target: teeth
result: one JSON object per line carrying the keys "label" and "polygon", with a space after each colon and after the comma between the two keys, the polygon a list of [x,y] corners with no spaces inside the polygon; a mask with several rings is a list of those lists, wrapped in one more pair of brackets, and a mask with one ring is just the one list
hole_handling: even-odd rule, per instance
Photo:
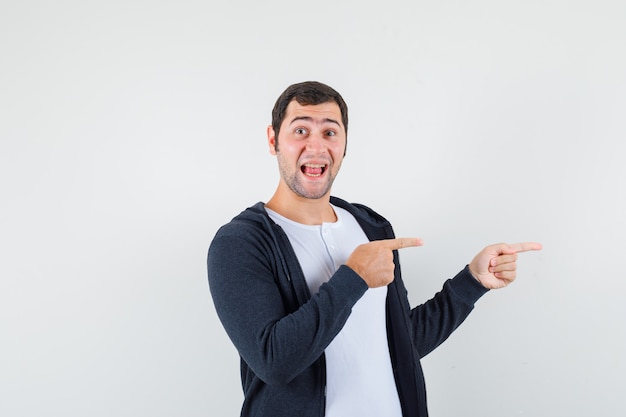
{"label": "teeth", "polygon": [[[308,176],[311,177],[317,177],[321,176],[326,168],[326,164],[321,164],[307,163],[303,165],[303,173]],[[317,173],[312,172],[317,170]]]}

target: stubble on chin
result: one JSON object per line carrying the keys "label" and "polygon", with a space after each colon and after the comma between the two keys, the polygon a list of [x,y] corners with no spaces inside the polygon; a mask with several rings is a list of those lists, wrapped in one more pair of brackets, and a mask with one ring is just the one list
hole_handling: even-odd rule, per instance
{"label": "stubble on chin", "polygon": [[291,172],[286,169],[288,165],[286,160],[283,159],[281,154],[278,151],[277,155],[279,172],[282,180],[294,194],[300,197],[308,199],[319,199],[324,197],[330,192],[332,185],[341,166],[341,162],[333,172],[332,164],[328,164],[327,169],[326,176],[323,184],[318,184],[318,187],[307,187],[300,176],[299,167],[296,167],[296,171]]}
{"label": "stubble on chin", "polygon": [[308,189],[302,182],[296,173],[290,175],[281,167],[280,169],[283,180],[294,194],[300,197],[310,199],[320,199],[327,195],[331,187],[334,180],[334,176],[329,176],[323,186],[314,190]]}

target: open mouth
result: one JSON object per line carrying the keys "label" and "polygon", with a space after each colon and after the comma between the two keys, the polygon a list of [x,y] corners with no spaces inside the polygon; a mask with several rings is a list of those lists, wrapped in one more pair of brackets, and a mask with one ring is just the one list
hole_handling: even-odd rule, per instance
{"label": "open mouth", "polygon": [[301,170],[306,176],[313,177],[318,177],[324,174],[325,171],[327,167],[325,164],[305,164],[301,166]]}

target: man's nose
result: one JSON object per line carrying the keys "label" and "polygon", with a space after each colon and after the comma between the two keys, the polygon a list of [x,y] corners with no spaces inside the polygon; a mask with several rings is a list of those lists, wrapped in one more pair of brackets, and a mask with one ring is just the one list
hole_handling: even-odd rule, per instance
{"label": "man's nose", "polygon": [[323,133],[319,132],[315,132],[310,134],[308,139],[306,147],[308,151],[320,152],[325,150],[326,148],[325,137],[324,139]]}

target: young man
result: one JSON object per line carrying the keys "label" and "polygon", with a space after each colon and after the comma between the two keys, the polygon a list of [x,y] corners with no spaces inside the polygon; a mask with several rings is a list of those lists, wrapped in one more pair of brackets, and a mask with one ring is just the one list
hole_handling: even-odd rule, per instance
{"label": "young man", "polygon": [[426,303],[411,309],[401,275],[397,249],[423,244],[418,238],[396,238],[389,222],[366,206],[349,203],[331,195],[331,186],[340,169],[346,149],[348,118],[347,107],[341,95],[328,86],[317,82],[305,82],[289,86],[277,100],[267,132],[270,153],[276,156],[281,178],[275,193],[266,204],[260,202],[242,212],[217,232],[208,251],[208,277],[214,304],[220,319],[241,357],[241,377],[245,397],[241,415],[260,417],[390,417],[427,416],[426,395],[420,359],[442,343],[465,319],[478,299],[489,290],[506,286],[515,279],[517,252],[541,249],[539,243],[498,244],[486,247],[458,274],[444,283],[442,290]]}

